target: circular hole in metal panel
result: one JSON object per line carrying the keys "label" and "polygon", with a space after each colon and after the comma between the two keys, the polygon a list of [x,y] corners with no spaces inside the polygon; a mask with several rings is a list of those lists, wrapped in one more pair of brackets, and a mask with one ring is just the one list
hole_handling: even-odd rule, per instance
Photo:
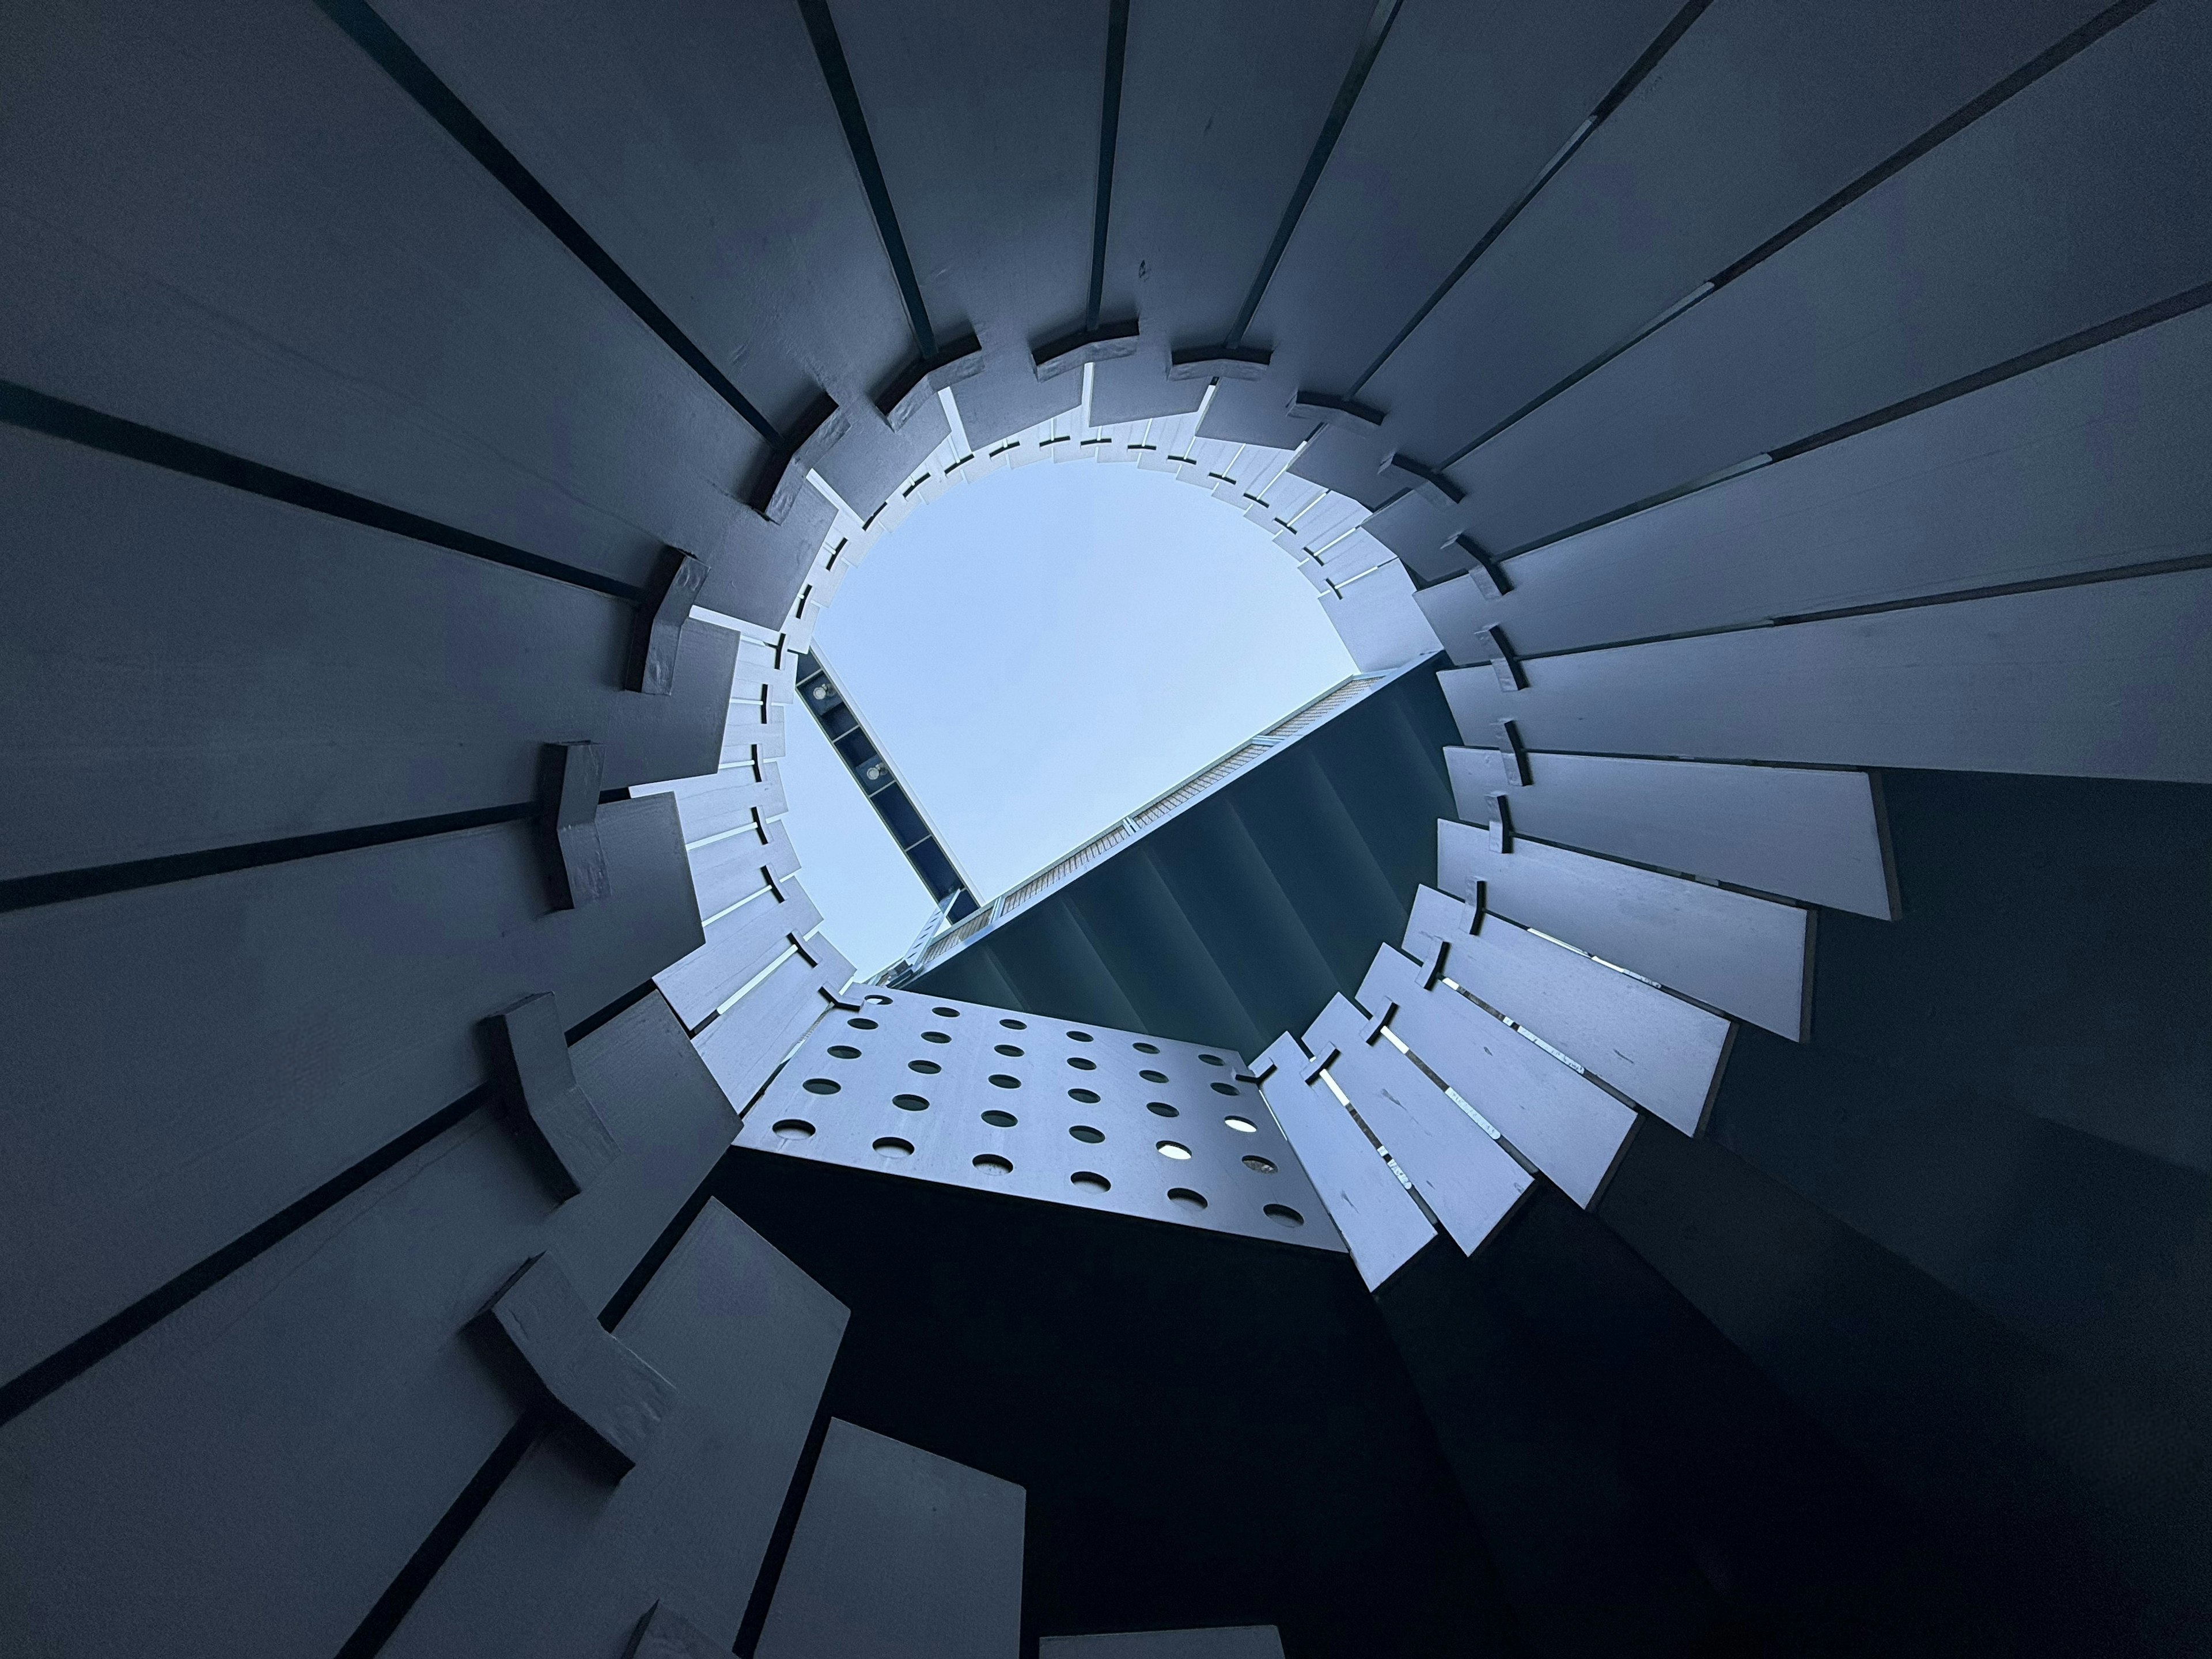
{"label": "circular hole in metal panel", "polygon": [[1241,1160],[1248,1169],[1261,1174],[1273,1174],[1277,1172],[1278,1166],[1267,1158],[1250,1154]]}
{"label": "circular hole in metal panel", "polygon": [[1080,1056],[1070,1056],[1066,1062],[1070,1066],[1077,1069],[1087,1071],[1097,1069],[1096,1062],[1087,1058]]}
{"label": "circular hole in metal panel", "polygon": [[1133,1042],[1132,1046],[1135,1051],[1147,1054],[1158,1054],[1161,1051],[1156,1045],[1140,1041]]}
{"label": "circular hole in metal panel", "polygon": [[951,1042],[950,1035],[943,1032],[926,1030],[921,1034],[923,1040],[934,1044],[945,1044]]}
{"label": "circular hole in metal panel", "polygon": [[1186,1146],[1171,1140],[1163,1140],[1156,1143],[1156,1150],[1163,1156],[1176,1161],[1188,1161],[1193,1155]]}
{"label": "circular hole in metal panel", "polygon": [[901,1109],[915,1112],[922,1111],[928,1109],[930,1103],[926,1097],[912,1093],[902,1093],[893,1096],[892,1103]]}
{"label": "circular hole in metal panel", "polygon": [[1224,1066],[1226,1062],[1218,1056],[1209,1053],[1201,1052],[1198,1057],[1204,1063],[1217,1066]]}
{"label": "circular hole in metal panel", "polygon": [[1286,1229],[1302,1227],[1304,1224],[1304,1217],[1289,1206],[1271,1203],[1264,1206],[1264,1212],[1268,1218]]}
{"label": "circular hole in metal panel", "polygon": [[1072,1137],[1083,1143],[1093,1145],[1102,1143],[1106,1138],[1103,1132],[1090,1125],[1074,1125],[1067,1131]]}
{"label": "circular hole in metal panel", "polygon": [[1025,1022],[1012,1018],[1002,1018],[999,1023],[1003,1027],[1012,1030],[1020,1030],[1027,1029]]}
{"label": "circular hole in metal panel", "polygon": [[1165,1073],[1153,1069],[1140,1070],[1139,1075],[1142,1079],[1156,1085],[1165,1085],[1169,1080]]}
{"label": "circular hole in metal panel", "polygon": [[994,1052],[1001,1055],[1012,1057],[1021,1057],[1024,1052],[1021,1048],[1010,1044],[1001,1044],[994,1045]]}
{"label": "circular hole in metal panel", "polygon": [[823,1096],[833,1095],[840,1091],[842,1085],[834,1080],[824,1078],[811,1078],[805,1080],[803,1086],[808,1092]]}
{"label": "circular hole in metal panel", "polygon": [[811,1138],[817,1132],[811,1123],[801,1119],[790,1118],[780,1121],[774,1124],[772,1132],[779,1137],[792,1139]]}
{"label": "circular hole in metal panel", "polygon": [[1087,1089],[1075,1088],[1068,1091],[1069,1097],[1079,1103],[1086,1104],[1097,1103],[1100,1098],[1099,1094]]}
{"label": "circular hole in metal panel", "polygon": [[1020,1086],[1019,1079],[1008,1074],[997,1073],[989,1075],[988,1080],[993,1085],[1006,1089],[1014,1089]]}
{"label": "circular hole in metal panel", "polygon": [[1072,1040],[1079,1042],[1088,1042],[1094,1040],[1092,1034],[1081,1030],[1070,1030],[1065,1034]]}
{"label": "circular hole in metal panel", "polygon": [[877,1139],[872,1143],[872,1149],[879,1154],[888,1157],[903,1158],[911,1156],[915,1150],[911,1143],[901,1138],[886,1136]]}
{"label": "circular hole in metal panel", "polygon": [[947,1006],[939,1006],[933,1007],[932,1012],[941,1018],[954,1018],[960,1017],[960,1010]]}
{"label": "circular hole in metal panel", "polygon": [[845,1060],[855,1059],[860,1057],[861,1052],[859,1048],[849,1045],[833,1045],[827,1051],[831,1057]]}
{"label": "circular hole in metal panel", "polygon": [[1178,1109],[1166,1102],[1147,1102],[1147,1109],[1153,1114],[1163,1118],[1173,1118],[1179,1115]]}
{"label": "circular hole in metal panel", "polygon": [[1102,1175],[1090,1171],[1077,1171],[1070,1176],[1071,1184],[1085,1189],[1102,1193],[1110,1190],[1111,1182]]}
{"label": "circular hole in metal panel", "polygon": [[981,1115],[982,1121],[994,1127],[1010,1127],[1017,1126],[1018,1120],[1014,1114],[999,1109],[986,1109]]}
{"label": "circular hole in metal panel", "polygon": [[908,1062],[908,1068],[917,1073],[924,1074],[936,1074],[941,1072],[942,1068],[937,1062],[925,1060],[915,1060]]}
{"label": "circular hole in metal panel", "polygon": [[1010,1160],[998,1155],[987,1153],[976,1156],[972,1161],[972,1166],[980,1171],[991,1175],[1011,1175],[1014,1167]]}
{"label": "circular hole in metal panel", "polygon": [[1234,1115],[1225,1116],[1223,1121],[1227,1127],[1235,1131],[1244,1133],[1257,1133],[1257,1126],[1243,1117]]}
{"label": "circular hole in metal panel", "polygon": [[1194,1190],[1185,1188],[1171,1188],[1167,1194],[1170,1200],[1179,1206],[1194,1211],[1204,1211],[1207,1206],[1207,1201],[1203,1195]]}
{"label": "circular hole in metal panel", "polygon": [[1235,1097],[1241,1092],[1234,1085],[1217,1080],[1209,1085],[1213,1091],[1225,1096]]}
{"label": "circular hole in metal panel", "polygon": [[868,1003],[882,1006],[890,1006],[894,999],[879,994],[868,994],[864,1000]]}
{"label": "circular hole in metal panel", "polygon": [[859,1030],[870,1030],[878,1029],[878,1021],[863,1017],[854,1017],[847,1022],[849,1027]]}

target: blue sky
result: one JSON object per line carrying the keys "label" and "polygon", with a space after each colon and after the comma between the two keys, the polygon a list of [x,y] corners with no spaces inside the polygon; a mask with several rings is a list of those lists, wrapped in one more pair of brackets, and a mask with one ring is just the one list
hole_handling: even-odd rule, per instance
{"label": "blue sky", "polygon": [[[952,489],[883,538],[847,580],[817,629],[816,645],[981,898],[993,897],[1343,678],[1353,667],[1305,580],[1263,532],[1206,493],[1132,465],[1073,463],[1007,471]],[[829,934],[866,975],[902,951],[931,908],[928,896],[811,720],[793,708],[784,771],[793,838]]]}

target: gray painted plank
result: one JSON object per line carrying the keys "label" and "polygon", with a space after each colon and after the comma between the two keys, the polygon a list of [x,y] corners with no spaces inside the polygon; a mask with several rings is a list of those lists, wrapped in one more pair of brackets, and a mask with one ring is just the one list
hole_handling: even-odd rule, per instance
{"label": "gray painted plank", "polygon": [[732,496],[763,447],[740,418],[315,7],[241,0],[186,15],[134,0],[100,0],[87,9],[13,10],[0,59],[0,146],[11,157],[0,215],[0,283],[15,296],[0,376],[641,586],[667,544],[707,557],[720,551],[738,510]]}
{"label": "gray painted plank", "polygon": [[534,827],[510,823],[0,915],[0,995],[11,1038],[0,1050],[0,1103],[11,1149],[0,1191],[0,1374],[12,1376],[147,1293],[489,1079],[474,1022],[536,991],[555,994],[564,1023],[580,1023],[701,941],[672,802],[650,799],[606,805],[598,818],[612,892],[606,901],[549,913]]}
{"label": "gray painted plank", "polygon": [[1374,9],[1368,0],[1327,0],[1289,9],[1255,0],[1217,0],[1198,6],[1171,0],[1132,0],[1104,289],[1106,316],[1140,319],[1141,347],[1136,355],[1097,365],[1091,397],[1095,420],[1119,421],[1197,409],[1204,382],[1165,380],[1170,349],[1223,342],[1256,276]]}
{"label": "gray painted plank", "polygon": [[1376,1289],[1436,1236],[1436,1231],[1321,1077],[1302,1081],[1312,1058],[1287,1032],[1262,1054],[1255,1067],[1267,1104],[1324,1203],[1368,1289]]}
{"label": "gray painted plank", "polygon": [[1657,68],[1597,130],[1413,335],[1367,390],[1391,415],[1389,430],[1397,447],[1437,463],[1657,318],[1672,305],[2042,52],[2100,9],[2100,0],[2027,0],[1996,7],[1974,0],[1819,0],[1778,9],[1751,0],[1721,0],[1699,15]]}
{"label": "gray painted plank", "polygon": [[1470,901],[1482,883],[1488,909],[1792,1040],[1804,1040],[1808,1017],[1814,912],[1537,842],[1517,840],[1509,854],[1494,852],[1490,832],[1455,822],[1438,821],[1438,887]]}
{"label": "gray painted plank", "polygon": [[753,718],[743,704],[733,706],[724,732],[720,766],[728,768],[749,762],[755,763],[781,758],[785,753],[785,703],[770,703],[766,721]]}
{"label": "gray painted plank", "polygon": [[[1532,656],[2189,557],[2212,553],[2212,490],[2201,460],[2212,444],[2212,308],[2172,319],[1865,432],[1536,550],[1505,566],[1511,592],[1489,601],[1472,580],[1452,580],[1424,591],[1419,600],[1457,664],[1489,659],[1486,626],[1504,628],[1515,651]],[[1367,526],[1384,540],[1407,509],[1396,506]]]}
{"label": "gray painted plank", "polygon": [[799,864],[782,818],[740,830],[719,840],[692,848],[689,854],[702,921],[741,902],[771,882],[779,882],[796,872]]}
{"label": "gray painted plank", "polygon": [[696,1029],[720,1006],[773,962],[794,938],[803,939],[822,923],[819,912],[795,877],[780,878],[776,887],[766,888],[706,927],[703,945],[655,975],[656,982],[690,1029]]}
{"label": "gray painted plank", "polygon": [[1425,989],[1421,965],[1385,942],[1359,989],[1360,1002],[1380,1014],[1389,1010],[1387,1024],[1432,1073],[1445,1079],[1522,1158],[1540,1170],[1577,1204],[1587,1207],[1600,1193],[1637,1125],[1634,1111],[1454,989]]}
{"label": "gray painted plank", "polygon": [[2198,5],[2150,7],[1453,466],[1477,540],[1498,551],[1528,544],[2191,289],[2212,274],[2212,218],[2197,211],[2203,178],[2212,170],[2212,125],[2201,120],[2201,89],[2212,69],[2212,16]]}
{"label": "gray painted plank", "polygon": [[803,1035],[830,1009],[853,972],[841,953],[818,934],[805,942],[805,955],[794,951],[732,1006],[713,1021],[695,1040],[699,1052],[733,1103],[744,1111]]}
{"label": "gray painted plank", "polygon": [[649,997],[574,1046],[575,1072],[621,1151],[586,1193],[564,1204],[553,1199],[495,1110],[480,1110],[0,1431],[0,1619],[21,1651],[58,1655],[179,1651],[279,1656],[336,1651],[515,1419],[517,1403],[463,1329],[521,1263],[543,1252],[556,1259],[594,1309],[607,1300],[722,1152],[736,1119],[665,1003]]}
{"label": "gray painted plank", "polygon": [[1446,3],[1412,0],[1400,12],[1254,319],[1253,336],[1274,351],[1268,374],[1256,381],[1223,380],[1205,422],[1207,434],[1290,449],[1312,428],[1285,412],[1300,387],[1345,395],[1628,68],[1676,9],[1673,0]]}
{"label": "gray painted plank", "polygon": [[1836,765],[1914,768],[2201,781],[2212,780],[2212,723],[2202,716],[2212,696],[2212,571],[2199,569],[1539,659],[1525,665],[1529,689],[1506,694],[1489,668],[1445,670],[1437,676],[1463,732],[1482,741],[1508,716],[1530,749]]}
{"label": "gray painted plank", "polygon": [[848,1321],[848,1310],[718,1202],[710,1200],[614,1334],[676,1387],[678,1401],[641,1462],[614,1487],[560,1435],[540,1440],[514,1470],[381,1651],[395,1659],[468,1653],[488,1659],[612,1659],[655,1601],[665,1601],[723,1650],[733,1642]]}
{"label": "gray painted plank", "polygon": [[[1514,833],[1884,920],[1895,919],[1893,884],[1873,779],[1864,772],[1717,764],[1635,757],[1538,752],[1524,756],[1531,782],[1508,797]],[[1506,787],[1500,752],[1494,749],[1446,747],[1444,754],[1460,817],[1469,823],[1490,823],[1492,794]]]}
{"label": "gray painted plank", "polygon": [[1378,1032],[1373,1042],[1366,1040],[1367,1017],[1340,996],[1334,998],[1304,1037],[1306,1048],[1317,1054],[1337,1050],[1329,1071],[1352,1100],[1352,1106],[1408,1177],[1462,1253],[1471,1255],[1511,1212],[1532,1179],[1503,1147],[1463,1112],[1416,1065]]}
{"label": "gray painted plank", "polygon": [[621,690],[634,607],[604,595],[20,429],[0,428],[0,495],[9,502],[10,601],[0,620],[0,732],[17,787],[45,810],[11,816],[0,835],[0,879],[514,805],[534,798],[541,744],[588,739],[600,744],[606,788],[712,769],[720,749],[735,640],[724,630],[693,623],[683,633],[672,696],[641,696]]}
{"label": "gray painted plank", "polygon": [[725,772],[632,787],[632,796],[667,792],[674,797],[687,846],[753,823],[756,811],[763,821],[781,817],[788,806],[778,767],[769,762],[757,776],[751,767]]}
{"label": "gray painted plank", "polygon": [[757,1649],[760,1659],[1013,1659],[1020,1646],[1022,1575],[1026,1496],[1023,1487],[833,1418]]}
{"label": "gray painted plank", "polygon": [[1494,916],[1478,917],[1472,906],[1426,887],[1418,890],[1405,941],[1406,952],[1427,961],[1439,940],[1450,944],[1440,983],[1464,991],[1532,1032],[1633,1101],[1686,1133],[1697,1134],[1715,1096],[1734,1030],[1729,1020]]}
{"label": "gray painted plank", "polygon": [[642,9],[608,0],[554,0],[532,9],[453,7],[422,0],[388,0],[377,9],[595,239],[773,422],[784,426],[803,415],[819,386],[848,404],[862,404],[912,352],[903,308],[799,12],[794,5]]}
{"label": "gray painted plank", "polygon": [[1277,1628],[1273,1626],[1239,1626],[1041,1638],[1039,1647],[1040,1659],[1282,1659],[1283,1650]]}

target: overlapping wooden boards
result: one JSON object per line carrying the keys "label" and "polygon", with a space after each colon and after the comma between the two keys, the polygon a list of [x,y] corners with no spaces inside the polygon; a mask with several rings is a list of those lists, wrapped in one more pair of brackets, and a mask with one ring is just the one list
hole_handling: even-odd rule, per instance
{"label": "overlapping wooden boards", "polygon": [[822,923],[819,912],[795,877],[782,877],[705,927],[705,944],[656,975],[656,982],[690,1029],[696,1030],[796,940],[803,939]]}
{"label": "overlapping wooden boards", "polygon": [[1622,757],[1545,753],[1524,755],[1529,786],[1508,778],[1500,750],[1483,748],[1447,748],[1444,752],[1460,817],[1486,825],[1495,814],[1491,797],[1504,789],[1513,831],[1559,843],[1887,921],[1895,915],[1894,883],[1874,781],[1866,772],[1701,763]]}
{"label": "overlapping wooden boards", "polygon": [[0,1374],[13,1376],[282,1210],[489,1078],[475,1023],[531,993],[551,991],[567,1025],[585,1020],[699,944],[701,934],[672,805],[665,799],[607,804],[598,816],[611,895],[571,910],[549,911],[535,826],[511,822],[0,915],[0,999],[10,1038],[0,1049],[0,1109],[10,1151],[0,1196]]}
{"label": "overlapping wooden boards", "polygon": [[1463,733],[1475,743],[1492,738],[1498,719],[1511,717],[1528,748],[1565,751],[2202,781],[2212,779],[2212,725],[2201,713],[2212,699],[2212,572],[2201,568],[1547,658],[1524,664],[1528,689],[1506,693],[1489,668],[1445,670],[1438,677]]}
{"label": "overlapping wooden boards", "polygon": [[391,1656],[599,1659],[618,1654],[653,1605],[664,1602],[725,1651],[735,1638],[847,1322],[848,1310],[718,1202],[710,1200],[613,1333],[675,1387],[676,1401],[640,1463],[614,1486],[559,1432],[538,1441],[503,1483],[381,1651]]}
{"label": "overlapping wooden boards", "polygon": [[621,1151],[582,1195],[560,1204],[541,1182],[495,1107],[484,1106],[0,1431],[0,1619],[19,1651],[73,1656],[168,1650],[279,1657],[337,1651],[512,1425],[521,1407],[465,1328],[522,1263],[544,1252],[559,1263],[594,1310],[609,1299],[723,1151],[736,1120],[665,1003],[652,996],[574,1045],[575,1073]]}
{"label": "overlapping wooden boards", "polygon": [[1473,901],[1480,884],[1486,908],[1676,991],[1796,1041],[1807,1035],[1814,912],[1528,840],[1515,842],[1510,854],[1496,852],[1490,832],[1465,824],[1438,821],[1438,884],[1445,892]]}
{"label": "overlapping wooden boards", "polygon": [[796,872],[799,864],[782,819],[751,822],[750,826],[690,849],[689,855],[702,921],[716,915],[767,885],[776,884]]}
{"label": "overlapping wooden boards", "polygon": [[1020,1646],[1022,1571],[1026,1495],[1020,1486],[833,1418],[829,1429],[757,1646],[758,1659],[1013,1659]]}
{"label": "overlapping wooden boards", "polygon": [[271,0],[237,0],[189,15],[138,0],[107,0],[88,10],[13,12],[9,20],[0,143],[11,157],[0,213],[0,276],[16,301],[0,361],[4,378],[636,587],[647,583],[664,544],[712,557],[741,512],[732,495],[764,448],[758,434],[318,8]]}
{"label": "overlapping wooden boards", "polygon": [[632,788],[633,796],[666,792],[674,797],[685,842],[688,847],[755,823],[782,817],[787,806],[779,769],[771,762],[758,769],[745,767]]}
{"label": "overlapping wooden boards", "polygon": [[745,1109],[802,1036],[830,1006],[836,1006],[854,973],[850,963],[819,933],[797,945],[757,983],[696,1036],[699,1053],[740,1111]]}
{"label": "overlapping wooden boards", "polygon": [[605,788],[713,770],[720,750],[736,638],[698,623],[684,629],[672,695],[645,696],[621,690],[635,608],[607,595],[17,428],[0,427],[0,491],[9,503],[10,589],[0,633],[0,721],[15,784],[40,810],[11,815],[0,836],[0,880],[517,805],[535,796],[542,744],[588,739],[600,745]]}
{"label": "overlapping wooden boards", "polygon": [[1360,1129],[1305,1048],[1287,1032],[1262,1054],[1254,1068],[1270,1109],[1323,1201],[1369,1290],[1378,1287],[1436,1237],[1436,1229]]}

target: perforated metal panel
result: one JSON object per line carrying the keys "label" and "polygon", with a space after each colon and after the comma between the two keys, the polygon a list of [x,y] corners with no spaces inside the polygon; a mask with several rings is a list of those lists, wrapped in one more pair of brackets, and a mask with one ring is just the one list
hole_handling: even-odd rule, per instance
{"label": "perforated metal panel", "polygon": [[746,1117],[736,1145],[789,1156],[1334,1251],[1345,1246],[1237,1052],[908,993],[870,988],[860,1013],[835,1012],[817,1024]]}

